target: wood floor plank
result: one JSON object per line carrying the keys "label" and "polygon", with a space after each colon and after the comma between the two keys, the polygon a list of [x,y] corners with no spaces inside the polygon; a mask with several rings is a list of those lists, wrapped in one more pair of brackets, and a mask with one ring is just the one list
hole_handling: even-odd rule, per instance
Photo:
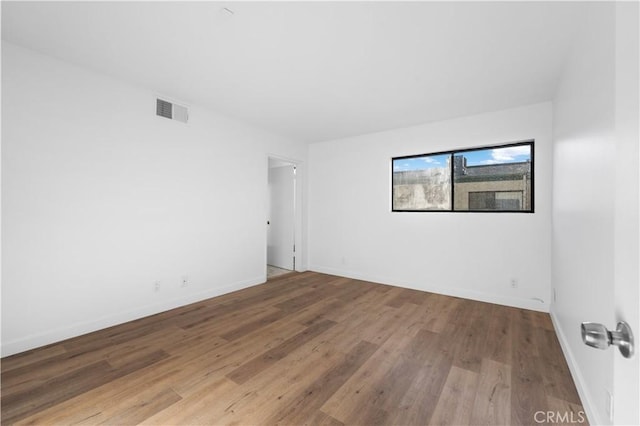
{"label": "wood floor plank", "polygon": [[[112,407],[111,410],[117,412],[100,423],[108,425],[121,424],[137,424],[157,413],[176,403],[182,399],[176,392],[169,388],[150,395],[138,395],[135,399],[131,400],[123,407]],[[93,425],[93,419],[88,419]]]}
{"label": "wood floor plank", "polygon": [[426,293],[411,289],[406,289],[402,288],[398,295],[391,300],[386,303],[386,305],[397,308],[401,308],[405,304],[409,303],[419,305],[423,304],[427,300]]}
{"label": "wood floor plank", "polygon": [[544,381],[546,394],[575,404],[580,404],[580,399],[576,388],[571,376],[569,368],[561,350],[555,333],[545,328],[537,328],[534,338],[537,346],[545,349],[539,351],[541,363],[541,373]]}
{"label": "wood floor plank", "polygon": [[211,334],[212,333],[221,334],[229,332],[231,329],[238,328],[260,316],[280,311],[266,304],[258,304],[237,310],[229,310],[213,318],[206,321],[201,321],[187,325],[181,324],[175,324],[183,330],[196,335],[203,333]]}
{"label": "wood floor plank", "polygon": [[[207,412],[194,412],[190,415],[181,419],[182,423],[227,424],[261,424],[267,418],[302,392],[304,388],[341,359],[343,355],[327,342],[323,343],[319,337],[312,340],[313,344],[300,346],[275,363],[274,367],[280,366],[280,368],[270,368],[265,370],[260,374],[255,375],[248,380],[208,403]],[[322,336],[332,332],[335,327],[331,327]],[[191,398],[187,395],[186,402]]]}
{"label": "wood floor plank", "polygon": [[506,307],[497,305],[493,305],[483,352],[485,356],[497,362],[510,365],[512,361],[512,324],[511,317],[513,308]]}
{"label": "wood floor plank", "polygon": [[[63,343],[68,352],[78,353],[96,351],[106,349],[119,344],[135,341],[148,335],[166,329],[173,319],[169,318],[155,322],[155,316],[146,320],[138,320],[123,324],[122,328],[118,327],[113,327],[83,336],[85,338],[73,338]],[[177,315],[182,315],[186,312],[192,312],[191,311],[182,311]]]}
{"label": "wood floor plank", "polygon": [[333,296],[347,303],[352,303],[363,296],[369,293],[373,293],[377,295],[381,293],[373,284],[357,280],[351,280],[349,285],[344,285],[340,288],[341,292]]}
{"label": "wood floor plank", "polygon": [[365,409],[350,412],[344,419],[345,423],[352,424],[383,424],[389,422],[391,417],[397,412],[405,395],[423,367],[433,360],[431,350],[436,340],[431,332],[423,331],[407,341],[406,345],[401,348],[401,356],[393,365],[368,386],[359,391],[363,400],[360,405]]}
{"label": "wood floor plank", "polygon": [[347,318],[351,318],[354,314],[365,315],[370,311],[372,305],[379,306],[380,294],[374,291],[361,289],[360,291],[354,292],[349,291],[348,297],[342,297],[345,295],[341,293],[333,297],[342,303],[342,306],[338,307],[329,313],[325,314],[326,318],[338,323],[346,321]]}
{"label": "wood floor plank", "polygon": [[189,396],[175,403],[142,421],[138,424],[145,425],[155,425],[159,426],[174,425],[180,425],[213,424],[213,422],[206,423],[206,416],[214,417],[220,414],[214,407],[222,401],[226,401],[229,395],[238,388],[238,385],[225,377],[221,377],[195,392]]}
{"label": "wood floor plank", "polygon": [[259,373],[287,355],[291,351],[295,349],[321,334],[329,328],[337,323],[329,320],[325,320],[313,325],[283,342],[283,343],[269,350],[239,367],[227,375],[228,378],[239,384],[243,383],[254,375]]}
{"label": "wood floor plank", "polygon": [[329,316],[339,310],[345,309],[347,305],[343,301],[329,297],[317,303],[307,307],[293,315],[292,319],[306,326],[312,325],[325,319],[330,319]]}
{"label": "wood floor plank", "polygon": [[479,373],[481,361],[483,357],[487,339],[488,325],[490,319],[491,305],[484,303],[473,303],[470,301],[463,301],[457,307],[457,311],[454,315],[454,319],[447,324],[444,328],[443,334],[443,344],[449,349],[453,356],[453,364],[461,368]]}
{"label": "wood floor plank", "polygon": [[52,357],[61,355],[67,352],[62,344],[54,344],[24,352],[20,354],[3,358],[0,366],[3,375],[15,369],[46,360]]}
{"label": "wood floor plank", "polygon": [[360,410],[351,412],[348,423],[353,424],[386,424],[397,410],[420,370],[420,364],[404,359],[402,359],[394,364],[381,379],[377,381],[374,385],[368,392],[367,404]]}
{"label": "wood floor plank", "polygon": [[258,317],[249,322],[243,324],[228,331],[220,336],[228,341],[232,341],[251,333],[263,327],[273,323],[287,316],[288,312],[281,310],[277,310]]}
{"label": "wood floor plank", "polygon": [[305,421],[304,425],[315,426],[345,426],[343,423],[323,412],[318,410],[310,417]]}
{"label": "wood floor plank", "polygon": [[434,425],[460,425],[469,424],[477,386],[478,378],[477,373],[453,366],[450,371],[429,424]]}
{"label": "wood floor plank", "polygon": [[510,365],[505,364],[494,361],[488,358],[483,358],[481,367],[477,390],[470,418],[470,424],[481,425],[506,425],[510,423],[511,417],[511,369]]}
{"label": "wood floor plank", "polygon": [[[288,361],[286,370],[282,371],[276,368],[268,369],[261,374],[252,377],[240,386],[225,377],[214,374],[205,381],[198,383],[195,387],[190,385],[183,387],[186,391],[184,399],[175,405],[145,421],[146,424],[230,424],[241,419],[246,419],[256,410],[260,409],[264,412],[267,407],[261,407],[265,402],[261,391],[267,389],[274,389],[284,393],[295,391],[296,386],[301,387],[306,383],[300,379],[301,374],[316,371],[309,366],[318,364],[318,359],[327,356],[322,351],[310,352],[310,348],[304,352],[298,354],[294,351],[279,362]],[[246,421],[242,424],[256,424]]]}
{"label": "wood floor plank", "polygon": [[207,309],[202,311],[197,315],[192,315],[181,319],[179,325],[186,329],[197,327],[203,325],[207,326],[214,322],[252,306],[270,301],[274,301],[287,300],[291,293],[296,293],[304,295],[306,293],[313,292],[313,288],[288,288],[284,287],[279,289],[274,289],[271,293],[263,294],[257,294],[244,300],[239,300],[216,306],[215,309]]}
{"label": "wood floor plank", "polygon": [[[548,314],[540,313],[313,272],[289,274],[262,284],[2,359],[2,424],[64,425],[129,424],[177,425],[200,424],[252,425],[265,424],[299,425],[393,424],[400,425],[449,424],[533,424],[535,411],[553,410],[577,417],[583,410]],[[568,418],[558,417],[559,424]]]}
{"label": "wood floor plank", "polygon": [[455,316],[459,306],[462,302],[462,299],[449,297],[435,294],[431,294],[428,300],[427,308],[425,311],[425,329],[438,333],[444,332],[445,328],[449,325]]}
{"label": "wood floor plank", "polygon": [[313,341],[314,348],[322,347],[328,345],[336,351],[345,354],[353,350],[354,346],[360,342],[359,338],[361,334],[358,330],[365,328],[369,323],[368,318],[354,313],[354,315],[346,321],[338,323]]}
{"label": "wood floor plank", "polygon": [[346,355],[343,360],[336,364],[302,391],[300,395],[283,407],[274,415],[265,420],[265,424],[302,424],[316,412],[324,403],[378,348],[378,346],[365,341],[360,341],[351,352]]}
{"label": "wood floor plank", "polygon": [[[28,391],[15,393],[8,395],[2,395],[2,424],[10,424],[27,416],[32,412],[36,412],[57,404],[98,386],[110,378],[113,373],[112,367],[106,361],[101,361],[83,367],[71,372],[62,375],[41,386],[33,388]],[[65,384],[69,383],[69,386],[63,386],[59,383]]]}
{"label": "wood floor plank", "polygon": [[277,308],[287,312],[296,312],[306,307],[316,303],[320,300],[334,295],[340,292],[340,290],[330,284],[327,284],[318,288],[274,305]]}
{"label": "wood floor plank", "polygon": [[[581,425],[588,426],[589,423],[582,405],[572,403],[552,396],[547,396],[548,412],[552,413],[550,417],[546,412],[544,419],[546,421],[541,423],[551,424],[559,426],[574,426],[578,424]],[[540,420],[543,416],[538,415],[537,419]]]}
{"label": "wood floor plank", "polygon": [[152,352],[156,349],[149,349],[153,342],[161,336],[178,332],[178,328],[172,328],[142,337],[131,343],[122,343],[103,349],[90,351],[82,350],[67,351],[2,373],[2,391],[5,396],[18,392],[22,392],[28,389],[43,386],[49,381],[56,377],[73,371],[88,364],[103,360],[115,367],[126,363],[126,358],[137,358],[136,353],[140,351]]}
{"label": "wood floor plank", "polygon": [[[43,385],[27,391],[2,396],[2,422],[6,424],[14,422],[27,416],[30,411],[34,410],[39,411],[69,399],[84,392],[88,391],[109,382],[165,358],[169,355],[162,351],[155,351],[132,361],[118,369],[114,368],[106,362],[102,361],[86,366],[50,380]],[[5,410],[6,406],[16,407],[12,410]]]}
{"label": "wood floor plank", "polygon": [[410,305],[403,309],[389,308],[389,311],[382,308],[376,312],[367,316],[368,325],[361,328],[358,333],[361,338],[370,342],[378,345],[387,340],[392,333],[401,332],[405,332],[404,326],[411,324],[410,317],[418,310],[418,306],[414,305]]}
{"label": "wood floor plank", "polygon": [[[354,412],[369,410],[368,395],[373,392],[377,383],[380,383],[393,367],[394,363],[389,359],[399,359],[404,347],[411,343],[413,337],[402,334],[392,335],[380,347],[321,407],[322,411],[346,424],[353,423],[349,420],[354,416]],[[387,415],[376,407],[376,415],[370,415],[369,418],[376,417],[386,421]]]}
{"label": "wood floor plank", "polygon": [[416,337],[421,344],[412,346],[413,351],[406,351],[401,356],[418,363],[419,367],[414,379],[404,396],[389,418],[389,423],[396,424],[427,425],[432,416],[452,365],[452,354],[442,345],[443,336],[426,330],[422,330]]}
{"label": "wood floor plank", "polygon": [[97,387],[34,414],[22,420],[17,424],[87,424],[91,425],[99,423],[117,414],[119,410],[129,406],[137,399],[149,399],[171,387],[172,380],[181,371],[176,365],[176,357],[169,357]]}
{"label": "wood floor plank", "polygon": [[536,329],[530,316],[520,310],[515,310],[511,319],[513,328],[511,386],[512,390],[511,405],[511,425],[527,425],[535,422],[534,416],[537,411],[547,411],[547,403],[544,383],[542,373],[542,362],[538,355],[539,349],[535,344]]}
{"label": "wood floor plank", "polygon": [[197,357],[189,361],[190,369],[178,377],[173,387],[180,395],[187,395],[210,382],[211,380],[230,373],[249,361],[278,346],[291,337],[300,333],[307,328],[297,323],[293,322],[283,325],[275,323],[268,327],[258,330],[258,334],[249,334],[246,338],[218,346],[213,350],[199,353]]}
{"label": "wood floor plank", "polygon": [[267,370],[262,374],[254,377],[242,385],[242,389],[238,389],[232,404],[225,407],[215,421],[224,424],[266,424],[265,419],[271,418],[290,404],[312,383],[320,377],[333,365],[341,361],[344,355],[336,351],[322,349],[315,351],[310,351],[302,347],[278,363],[286,367],[284,372],[275,369]]}
{"label": "wood floor plank", "polygon": [[[203,380],[207,380],[212,375],[225,375],[238,368],[252,359],[280,345],[287,340],[309,328],[295,321],[288,321],[286,318],[256,330],[240,339],[220,345],[212,339],[215,346],[209,350],[199,350],[196,357],[192,357],[192,361],[193,371],[191,375],[187,374],[183,380],[175,385],[175,389],[182,395]],[[188,354],[192,352],[188,346],[183,349]]]}
{"label": "wood floor plank", "polygon": [[535,311],[526,311],[533,317],[534,326],[540,328],[550,331],[554,331],[554,327],[550,316],[548,313]]}

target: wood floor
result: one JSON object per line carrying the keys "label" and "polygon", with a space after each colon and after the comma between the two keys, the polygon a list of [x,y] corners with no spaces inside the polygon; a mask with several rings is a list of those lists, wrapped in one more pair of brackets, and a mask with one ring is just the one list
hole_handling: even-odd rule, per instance
{"label": "wood floor", "polygon": [[548,315],[540,313],[309,272],[284,276],[268,283],[3,359],[2,364],[2,424],[151,424],[158,425],[213,424],[423,425],[430,424],[536,424],[535,412],[554,411],[579,419],[582,407]]}
{"label": "wood floor", "polygon": [[267,265],[267,278],[268,280],[282,275],[288,274],[294,272],[291,270],[281,268],[271,265]]}

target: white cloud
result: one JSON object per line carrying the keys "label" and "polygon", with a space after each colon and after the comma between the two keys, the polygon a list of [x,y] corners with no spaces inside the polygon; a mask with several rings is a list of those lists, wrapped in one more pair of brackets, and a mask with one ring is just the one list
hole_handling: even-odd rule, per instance
{"label": "white cloud", "polygon": [[431,157],[423,157],[422,160],[427,163],[430,164],[441,164],[440,161],[437,160]]}
{"label": "white cloud", "polygon": [[494,164],[506,162],[513,162],[519,159],[516,157],[529,156],[530,154],[530,148],[527,144],[522,146],[518,146],[492,149],[491,156],[492,154],[492,160],[487,160],[486,164]]}

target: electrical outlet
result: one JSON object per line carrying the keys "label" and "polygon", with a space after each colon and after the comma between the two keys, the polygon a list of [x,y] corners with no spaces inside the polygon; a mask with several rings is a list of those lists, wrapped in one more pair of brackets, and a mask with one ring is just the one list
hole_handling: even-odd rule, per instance
{"label": "electrical outlet", "polygon": [[153,291],[155,292],[159,292],[160,290],[160,281],[155,281],[153,285]]}
{"label": "electrical outlet", "polygon": [[187,287],[188,285],[188,276],[182,276],[181,281],[181,287]]}
{"label": "electrical outlet", "polygon": [[517,288],[518,286],[518,284],[517,279],[513,278],[510,281],[511,288]]}

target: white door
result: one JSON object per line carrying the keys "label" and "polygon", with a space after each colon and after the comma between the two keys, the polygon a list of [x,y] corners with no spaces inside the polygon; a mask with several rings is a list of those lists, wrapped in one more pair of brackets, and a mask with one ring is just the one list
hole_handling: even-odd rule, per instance
{"label": "white door", "polygon": [[616,197],[614,222],[615,318],[616,322],[622,320],[628,322],[634,335],[636,354],[629,360],[616,353],[614,359],[614,397],[613,416],[614,424],[640,424],[639,402],[640,398],[640,355],[638,351],[640,341],[639,288],[640,275],[639,268],[640,259],[639,238],[639,192],[640,188],[638,139],[640,135],[638,123],[639,111],[639,69],[639,42],[638,37],[639,7],[637,2],[623,3],[616,3],[616,108],[615,112],[616,128]]}
{"label": "white door", "polygon": [[294,257],[295,229],[295,166],[291,164],[283,164],[275,163],[278,165],[269,168],[269,189],[270,197],[267,241],[267,264],[281,268],[291,270],[295,269]]}

